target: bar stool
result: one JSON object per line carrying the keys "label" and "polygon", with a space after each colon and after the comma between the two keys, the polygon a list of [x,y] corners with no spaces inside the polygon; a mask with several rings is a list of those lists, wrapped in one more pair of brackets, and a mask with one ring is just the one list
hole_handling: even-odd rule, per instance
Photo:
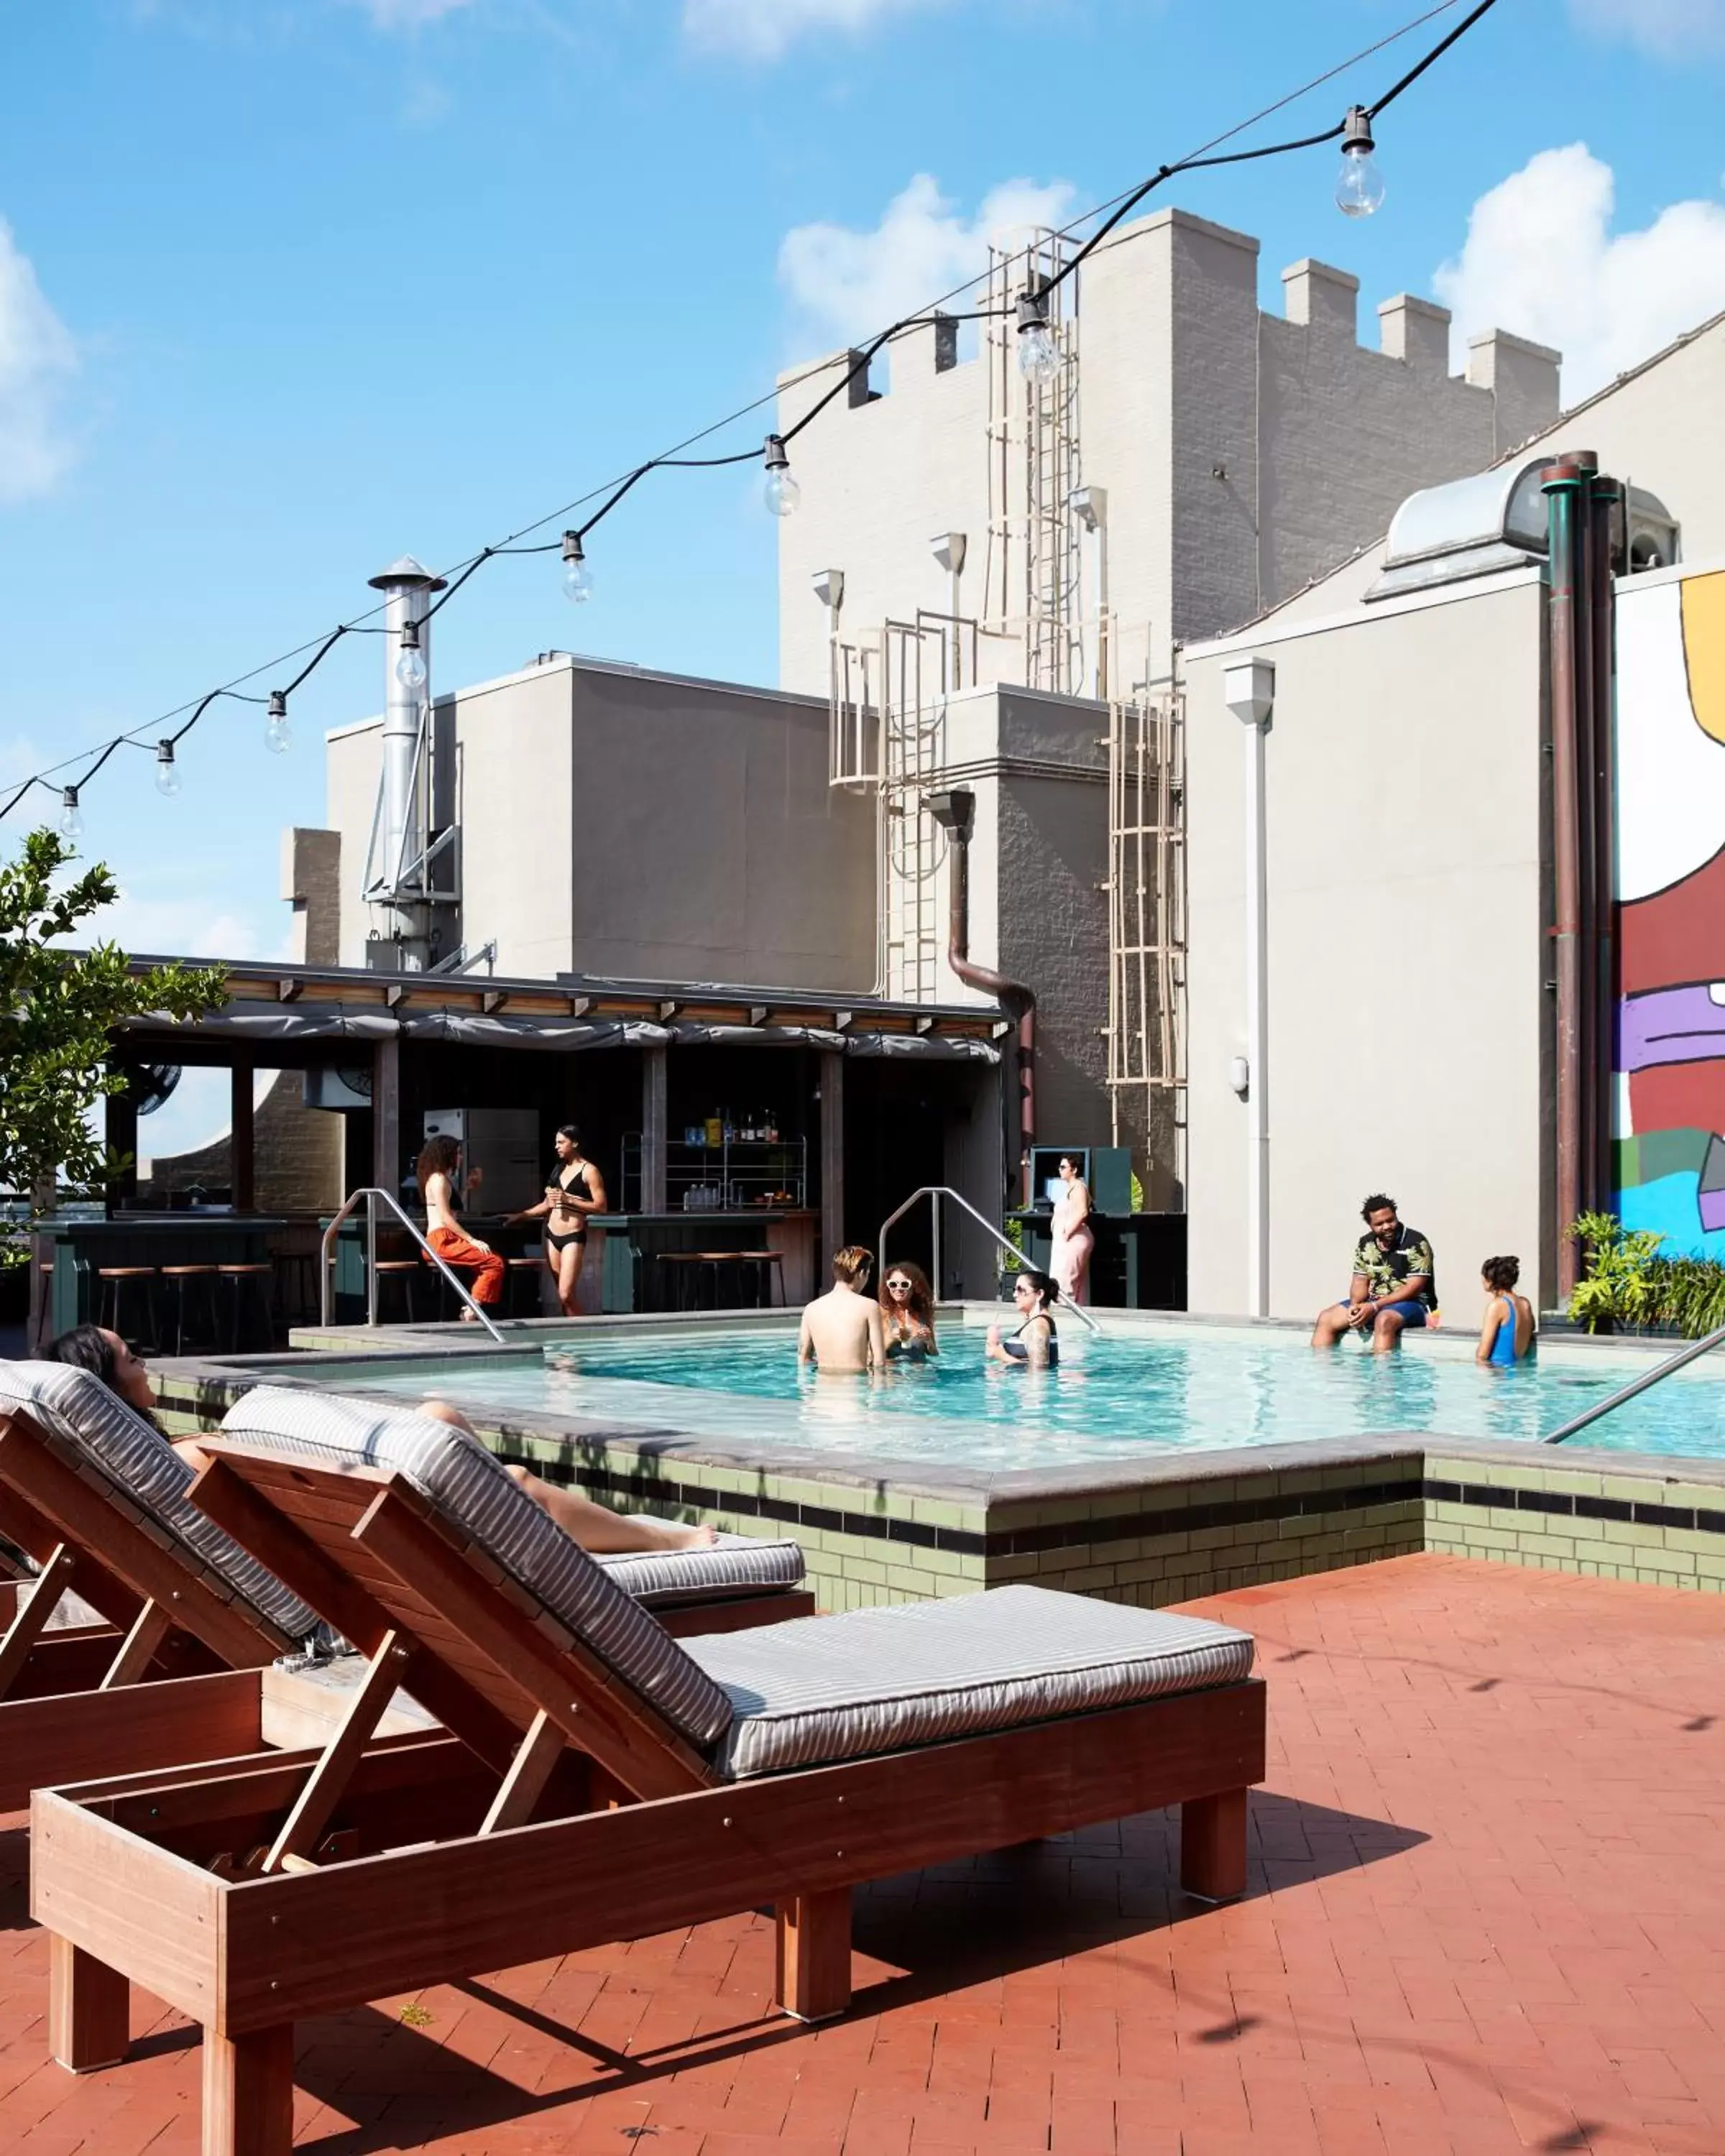
{"label": "bar stool", "polygon": [[218,1292],[225,1302],[229,1351],[239,1353],[243,1344],[268,1348],[274,1345],[275,1322],[272,1291],[275,1270],[270,1261],[223,1264],[218,1266]]}
{"label": "bar stool", "polygon": [[706,1262],[701,1254],[681,1251],[667,1251],[657,1253],[657,1263],[662,1270],[667,1303],[675,1311],[681,1312],[690,1307],[689,1291],[692,1285],[698,1290],[698,1278],[694,1270]]}
{"label": "bar stool", "polygon": [[[545,1270],[542,1257],[519,1256],[508,1259],[505,1296],[505,1310],[509,1317],[538,1317],[543,1312],[539,1280]],[[525,1311],[520,1306],[526,1302]]]}
{"label": "bar stool", "polygon": [[385,1292],[393,1283],[402,1288],[405,1322],[411,1324],[418,1322],[416,1285],[420,1266],[419,1259],[404,1260],[378,1260],[374,1267],[377,1289],[377,1316],[380,1322],[385,1322]]}
{"label": "bar stool", "polygon": [[[220,1343],[220,1324],[217,1301],[218,1269],[213,1263],[167,1265],[159,1269],[163,1293],[171,1299],[170,1316],[176,1356],[187,1352],[188,1344],[193,1353],[215,1349]],[[162,1330],[165,1344],[168,1327],[165,1322]]]}
{"label": "bar stool", "polygon": [[783,1253],[776,1250],[740,1250],[733,1254],[740,1266],[747,1266],[752,1270],[755,1307],[773,1306],[772,1284],[776,1280],[778,1286],[777,1304],[783,1307],[786,1301],[783,1276]]}
{"label": "bar stool", "polygon": [[115,1266],[98,1268],[98,1325],[118,1334],[134,1348],[157,1352],[158,1326],[155,1299],[156,1269],[150,1266]]}

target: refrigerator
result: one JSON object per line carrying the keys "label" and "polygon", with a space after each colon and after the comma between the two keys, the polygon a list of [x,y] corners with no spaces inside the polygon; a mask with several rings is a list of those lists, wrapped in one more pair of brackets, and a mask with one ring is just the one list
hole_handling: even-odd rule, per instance
{"label": "refrigerator", "polygon": [[442,1135],[454,1138],[463,1147],[462,1169],[469,1182],[465,1203],[469,1213],[495,1215],[523,1209],[538,1202],[551,1176],[547,1162],[541,1155],[538,1114],[536,1110],[456,1108],[426,1111],[424,1120],[424,1138]]}

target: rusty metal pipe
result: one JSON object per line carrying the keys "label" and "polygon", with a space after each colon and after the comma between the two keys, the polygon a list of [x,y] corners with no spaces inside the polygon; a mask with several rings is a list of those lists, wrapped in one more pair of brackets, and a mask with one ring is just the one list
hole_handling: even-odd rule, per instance
{"label": "rusty metal pipe", "polygon": [[1612,1207],[1617,1181],[1614,1156],[1615,1086],[1615,1017],[1618,1004],[1615,824],[1615,558],[1616,513],[1623,492],[1615,479],[1596,475],[1591,488],[1589,567],[1594,721],[1591,784],[1594,805],[1592,853],[1589,865],[1594,891],[1594,944],[1590,970],[1594,1031],[1589,1081],[1598,1103],[1590,1204],[1600,1210]]}

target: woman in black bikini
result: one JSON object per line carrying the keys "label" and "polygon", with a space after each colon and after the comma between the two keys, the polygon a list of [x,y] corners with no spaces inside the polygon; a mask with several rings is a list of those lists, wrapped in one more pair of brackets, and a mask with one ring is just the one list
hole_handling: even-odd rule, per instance
{"label": "woman in black bikini", "polygon": [[607,1211],[608,1200],[602,1174],[582,1153],[580,1132],[575,1125],[567,1124],[559,1127],[555,1140],[557,1163],[553,1182],[547,1185],[545,1199],[538,1204],[511,1217],[515,1222],[545,1217],[544,1246],[547,1266],[556,1283],[562,1314],[570,1317],[578,1314],[578,1292],[583,1262],[589,1214]]}
{"label": "woman in black bikini", "polygon": [[1011,1366],[1045,1368],[1058,1368],[1059,1349],[1055,1325],[1050,1307],[1060,1297],[1060,1288],[1050,1276],[1031,1269],[1019,1273],[1014,1283],[1014,1301],[1021,1321],[1014,1337],[1003,1341],[999,1326],[988,1328],[986,1353],[989,1359]]}

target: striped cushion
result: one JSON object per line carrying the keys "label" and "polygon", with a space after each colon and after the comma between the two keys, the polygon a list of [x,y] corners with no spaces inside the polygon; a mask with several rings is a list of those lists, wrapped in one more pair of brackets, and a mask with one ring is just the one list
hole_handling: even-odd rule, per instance
{"label": "striped cushion", "polygon": [[732,1719],[729,1701],[676,1642],[515,1483],[506,1469],[480,1443],[441,1420],[347,1396],[262,1386],[241,1398],[223,1419],[226,1437],[398,1471],[475,1544],[688,1738],[706,1748],[721,1736]]}
{"label": "striped cushion", "polygon": [[649,1607],[684,1606],[748,1593],[793,1589],[803,1579],[805,1568],[803,1550],[795,1541],[767,1541],[736,1534],[721,1534],[715,1545],[675,1551],[594,1553],[596,1562],[635,1599]]}
{"label": "striped cushion", "polygon": [[0,1363],[0,1407],[20,1407],[68,1449],[80,1470],[98,1469],[117,1501],[126,1500],[171,1537],[187,1561],[208,1568],[223,1599],[241,1599],[293,1642],[302,1640],[316,1629],[316,1614],[187,1497],[195,1475],[167,1440],[88,1370],[59,1363]]}
{"label": "striped cushion", "polygon": [[1212,1623],[1026,1586],[1012,1586],[954,1599],[867,1609],[686,1641],[690,1652],[728,1693],[736,1717],[716,1760],[735,1779],[889,1752],[1235,1681],[1250,1673],[1255,1647],[1251,1636]]}

